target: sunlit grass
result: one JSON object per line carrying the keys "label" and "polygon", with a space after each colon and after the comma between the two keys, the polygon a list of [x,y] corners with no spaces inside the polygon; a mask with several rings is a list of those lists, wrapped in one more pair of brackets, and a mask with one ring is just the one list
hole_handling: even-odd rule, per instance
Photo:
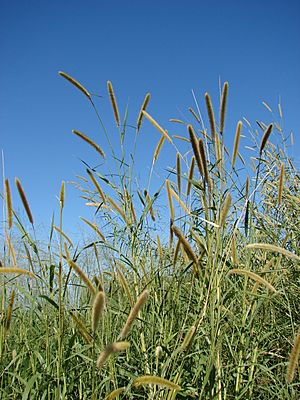
{"label": "sunlit grass", "polygon": [[[60,74],[83,93],[95,112],[108,143],[99,143],[74,130],[78,137],[98,151],[103,161],[102,146],[112,147],[101,167],[84,171],[78,192],[91,211],[91,219],[82,218],[91,239],[79,247],[64,231],[65,182],[61,185],[59,222],[50,226],[49,241],[41,245],[37,238],[32,211],[19,181],[17,185],[30,225],[29,229],[15,211],[10,192],[10,183],[6,180],[3,196],[5,220],[0,272],[1,298],[0,342],[0,399],[7,399],[253,399],[295,399],[300,396],[298,367],[300,314],[299,307],[299,268],[300,180],[298,171],[288,153],[291,140],[282,130],[282,113],[280,105],[278,118],[270,111],[270,121],[254,123],[238,121],[235,138],[227,149],[226,110],[228,83],[224,84],[220,105],[212,105],[209,95],[205,95],[210,130],[203,129],[202,118],[192,109],[193,121],[173,120],[181,130],[180,135],[171,136],[151,115],[150,94],[146,96],[138,116],[131,148],[123,148],[127,125],[127,110],[122,120],[111,82],[107,82],[116,132],[120,139],[120,148],[113,148],[89,91],[66,73]],[[137,182],[135,174],[136,145],[144,126],[150,122],[161,136],[154,153],[147,182]],[[151,185],[158,155],[162,156],[164,139],[174,155],[174,167],[155,188]],[[253,157],[245,161],[242,148],[245,144],[251,148]],[[188,142],[189,150],[180,150]],[[219,108],[220,122],[215,116]]]}

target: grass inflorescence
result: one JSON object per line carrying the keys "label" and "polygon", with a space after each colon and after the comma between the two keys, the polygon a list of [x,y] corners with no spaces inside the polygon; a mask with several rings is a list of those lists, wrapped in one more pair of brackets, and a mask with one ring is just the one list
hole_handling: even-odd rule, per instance
{"label": "grass inflorescence", "polygon": [[[299,274],[300,179],[298,170],[288,151],[292,141],[283,131],[281,105],[277,117],[270,105],[264,104],[272,119],[251,124],[247,119],[235,122],[235,133],[226,121],[229,85],[224,83],[219,105],[213,104],[207,92],[202,99],[202,107],[206,107],[209,130],[205,126],[196,100],[196,109],[188,107],[189,120],[172,118],[170,132],[176,127],[175,135],[168,134],[168,119],[159,122],[153,118],[147,93],[140,108],[131,116],[127,109],[122,119],[111,82],[107,82],[108,98],[113,110],[111,129],[108,135],[91,94],[83,85],[66,73],[59,73],[88,99],[105,135],[101,137],[101,145],[80,131],[73,131],[100,161],[78,176],[77,187],[91,217],[80,217],[86,229],[83,243],[69,235],[64,222],[68,185],[63,181],[58,195],[60,216],[51,220],[48,242],[39,241],[31,209],[19,178],[15,181],[18,194],[13,203],[8,177],[3,179],[3,247],[0,266],[0,399],[124,399],[166,400],[183,399],[300,399],[299,352],[300,347]],[[149,175],[144,183],[139,177],[139,167],[133,157],[143,151],[144,137],[151,134],[155,137],[153,149],[146,148],[143,170],[147,169],[145,156],[149,153]],[[249,163],[243,153],[243,145],[252,151]],[[18,211],[19,203],[26,218],[24,223]],[[125,131],[130,127],[135,129],[135,138]],[[166,168],[159,168],[169,154]],[[105,157],[103,148],[112,150]]]}

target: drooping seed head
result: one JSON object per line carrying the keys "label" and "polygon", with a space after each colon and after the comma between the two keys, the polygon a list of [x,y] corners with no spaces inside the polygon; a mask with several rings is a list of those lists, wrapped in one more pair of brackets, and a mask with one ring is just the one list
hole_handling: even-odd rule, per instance
{"label": "drooping seed head", "polygon": [[183,201],[182,201],[175,191],[171,188],[170,187],[170,192],[171,194],[179,204],[184,211],[189,215],[191,213],[190,208],[189,210]]}
{"label": "drooping seed head", "polygon": [[157,385],[161,387],[166,387],[172,390],[176,390],[177,391],[181,390],[181,387],[173,382],[163,378],[155,376],[154,376],[147,375],[136,378],[133,382],[133,386],[136,387],[143,385]]}
{"label": "drooping seed head", "polygon": [[269,112],[273,113],[272,109],[271,108],[267,103],[263,101],[262,104],[267,108]]}
{"label": "drooping seed head", "polygon": [[101,232],[96,223],[93,223],[83,217],[81,217],[79,218],[83,221],[97,233],[104,243],[105,241],[106,243],[106,238],[102,232]]}
{"label": "drooping seed head", "polygon": [[104,204],[106,203],[105,195],[104,194],[98,182],[91,171],[88,169],[86,169],[86,171],[88,174],[91,180],[98,192]]}
{"label": "drooping seed head", "polygon": [[67,260],[69,265],[69,266],[73,268],[73,269],[79,277],[86,285],[92,294],[94,295],[96,294],[96,290],[94,286],[90,280],[87,276],[77,264],[73,261],[69,259]]}
{"label": "drooping seed head", "polygon": [[27,270],[21,268],[13,267],[8,267],[2,266],[0,269],[0,274],[10,273],[14,274],[18,274],[30,275],[28,276],[36,278],[36,276],[31,272]]}
{"label": "drooping seed head", "polygon": [[123,392],[125,392],[127,388],[125,387],[122,387],[118,388],[109,393],[109,395],[104,399],[107,400],[113,400],[120,396]]}
{"label": "drooping seed head", "polygon": [[111,207],[121,216],[126,223],[128,223],[125,212],[123,210],[111,197],[107,195],[106,197],[108,201],[109,202]]}
{"label": "drooping seed head", "polygon": [[97,144],[91,139],[87,136],[81,132],[76,130],[72,130],[73,133],[82,139],[90,145],[104,158],[105,158],[105,155],[103,151],[99,145]]}
{"label": "drooping seed head", "polygon": [[192,107],[189,107],[189,110],[190,112],[194,117],[198,123],[202,123],[201,122],[198,116],[195,111],[194,111]]}
{"label": "drooping seed head", "polygon": [[100,369],[108,358],[111,355],[115,353],[127,350],[130,346],[130,343],[125,341],[121,342],[115,342],[106,346],[106,347],[100,354],[97,361],[97,367]]}
{"label": "drooping seed head", "polygon": [[277,292],[275,288],[267,281],[263,278],[257,274],[251,271],[246,270],[242,269],[232,269],[229,271],[229,275],[234,274],[236,274],[246,276],[263,285],[268,288],[271,292],[275,293]]}
{"label": "drooping seed head", "polygon": [[158,124],[156,120],[144,110],[142,110],[142,114],[147,118],[158,131],[172,144],[173,143],[172,140],[168,134],[166,130],[165,130]]}
{"label": "drooping seed head", "polygon": [[71,240],[67,235],[67,234],[60,229],[60,228],[55,225],[53,225],[53,229],[54,229],[68,242],[71,247],[73,247],[73,244]]}
{"label": "drooping seed head", "polygon": [[67,80],[76,87],[87,96],[88,99],[91,100],[91,95],[83,85],[82,85],[76,80],[64,72],[63,71],[59,71],[58,74]]}

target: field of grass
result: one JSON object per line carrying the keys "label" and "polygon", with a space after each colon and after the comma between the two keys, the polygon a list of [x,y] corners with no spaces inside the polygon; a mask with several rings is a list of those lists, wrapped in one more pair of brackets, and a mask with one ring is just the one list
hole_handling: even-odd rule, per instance
{"label": "field of grass", "polygon": [[[229,144],[226,135],[226,108],[228,84],[224,83],[220,104],[213,107],[208,93],[205,97],[209,125],[205,128],[201,115],[191,108],[189,121],[171,120],[181,136],[169,134],[150,114],[148,93],[136,119],[135,135],[129,149],[124,145],[127,127],[127,113],[121,119],[112,84],[108,81],[108,93],[121,147],[113,146],[91,94],[79,83],[64,73],[59,73],[88,100],[98,119],[102,137],[111,153],[105,155],[100,144],[79,131],[73,131],[75,140],[81,140],[94,149],[103,163],[100,168],[84,170],[78,178],[79,195],[91,210],[91,220],[83,219],[91,239],[79,247],[64,231],[65,182],[61,187],[59,224],[50,226],[48,243],[42,243],[37,236],[32,213],[20,180],[15,181],[24,209],[25,221],[15,211],[10,192],[12,183],[6,179],[3,196],[4,211],[3,247],[1,251],[0,282],[1,315],[0,322],[0,399],[166,399],[300,399],[298,359],[300,347],[300,278],[300,175],[288,153],[294,139],[283,131],[281,106],[275,111],[265,104],[270,113],[270,122],[237,120],[235,141]],[[145,123],[156,126],[159,140],[153,156],[148,182],[138,182],[135,175],[135,152]],[[153,190],[152,183],[157,161],[167,142],[171,143],[174,154],[174,166]],[[239,144],[241,136],[247,136],[250,144],[245,151]]]}

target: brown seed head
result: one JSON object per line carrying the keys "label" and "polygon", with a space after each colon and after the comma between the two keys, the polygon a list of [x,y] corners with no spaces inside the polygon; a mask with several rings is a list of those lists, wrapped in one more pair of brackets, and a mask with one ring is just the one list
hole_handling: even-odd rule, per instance
{"label": "brown seed head", "polygon": [[190,137],[190,139],[192,146],[196,162],[201,176],[203,176],[203,170],[200,153],[199,150],[199,145],[198,140],[194,132],[192,125],[188,125],[188,130]]}
{"label": "brown seed head", "polygon": [[117,352],[125,351],[126,350],[130,347],[130,344],[131,343],[123,341],[125,342],[115,342],[106,346],[106,347],[100,354],[97,361],[97,367],[100,368],[101,368],[108,358],[111,355]]}
{"label": "brown seed head", "polygon": [[153,158],[153,164],[155,163],[158,157],[160,152],[165,139],[164,135],[163,137],[162,135],[156,147]]}
{"label": "brown seed head", "polygon": [[59,70],[59,75],[63,77],[76,87],[86,95],[89,100],[91,100],[91,96],[89,92],[76,80],[64,72],[60,71]]}
{"label": "brown seed head", "polygon": [[156,120],[154,120],[152,116],[151,116],[144,110],[142,110],[142,114],[147,118],[158,131],[172,144],[173,143],[171,138],[169,136],[166,130],[165,130],[158,124]]}
{"label": "brown seed head", "polygon": [[299,329],[296,337],[295,338],[293,347],[290,355],[289,362],[287,370],[287,380],[290,384],[291,383],[294,377],[294,376],[298,362],[300,350],[300,329]]}
{"label": "brown seed head", "polygon": [[128,334],[133,323],[142,307],[146,301],[149,295],[149,291],[148,290],[144,290],[138,298],[135,304],[131,310],[129,314],[126,322],[121,332],[120,336],[123,340]]}
{"label": "brown seed head", "polygon": [[181,387],[173,382],[163,378],[155,376],[145,375],[146,376],[141,376],[137,378],[133,381],[133,386],[136,387],[143,385],[157,385],[160,387],[164,387],[169,388],[169,389],[178,391],[181,390]]}
{"label": "brown seed head", "polygon": [[228,92],[228,82],[225,82],[223,86],[222,96],[221,100],[220,115],[220,133],[223,134],[224,130],[225,118],[226,108]]}
{"label": "brown seed head", "polygon": [[216,129],[215,128],[215,121],[213,109],[210,97],[208,93],[205,93],[205,97],[207,109],[210,124],[212,139],[215,140]]}
{"label": "brown seed head", "polygon": [[12,208],[12,204],[11,193],[8,179],[5,179],[5,197],[6,203],[7,219],[8,229],[11,229],[12,225],[13,212]]}
{"label": "brown seed head", "polygon": [[234,144],[233,149],[232,159],[231,162],[232,168],[234,168],[235,163],[238,152],[239,143],[240,139],[242,124],[242,123],[240,120],[237,125],[235,136]]}
{"label": "brown seed head", "polygon": [[67,260],[69,265],[69,266],[73,268],[73,269],[79,277],[86,285],[93,295],[97,294],[96,293],[96,290],[94,286],[87,276],[77,264],[73,261],[69,259]]}
{"label": "brown seed head", "polygon": [[65,183],[66,182],[62,181],[60,193],[60,199],[61,209],[65,208],[64,207],[65,197]]}
{"label": "brown seed head", "polygon": [[33,224],[33,219],[31,211],[24,191],[21,184],[20,180],[17,178],[16,177],[15,181],[19,194],[25,210],[28,218],[31,224]]}
{"label": "brown seed head", "polygon": [[179,195],[181,192],[181,166],[180,153],[178,152],[176,156],[176,164],[177,180],[177,184]]}
{"label": "brown seed head", "polygon": [[10,328],[12,315],[14,302],[15,296],[15,289],[13,289],[11,293],[10,299],[7,312],[5,327],[6,331],[6,333],[9,329]]}
{"label": "brown seed head", "polygon": [[208,185],[209,187],[210,185],[210,181],[209,177],[207,161],[205,151],[204,144],[202,139],[199,139],[199,150],[201,161],[203,172],[204,177]]}
{"label": "brown seed head", "polygon": [[191,261],[193,261],[193,270],[196,276],[198,276],[199,273],[198,268],[198,260],[191,246],[188,241],[185,237],[183,233],[177,226],[173,225],[172,226],[172,230],[175,234],[179,240],[179,241],[183,247],[184,250],[186,254]]}
{"label": "brown seed head", "polygon": [[98,192],[104,204],[106,204],[106,201],[105,196],[98,182],[91,171],[88,168],[86,171],[88,174],[91,180]]}
{"label": "brown seed head", "polygon": [[173,204],[171,190],[170,186],[170,182],[167,178],[166,181],[166,186],[168,198],[169,205],[170,215],[171,220],[174,221],[175,216]]}
{"label": "brown seed head", "polygon": [[92,323],[92,329],[95,334],[95,332],[96,330],[100,320],[100,318],[103,313],[105,306],[105,295],[103,291],[99,291],[96,295],[93,303],[92,312],[92,319],[91,317]]}
{"label": "brown seed head", "polygon": [[283,191],[284,178],[285,170],[284,165],[282,162],[281,167],[279,180],[278,187],[278,205],[280,205],[281,204]]}
{"label": "brown seed head", "polygon": [[189,110],[190,112],[194,117],[199,124],[201,122],[198,116],[195,111],[194,111],[192,107],[190,107]]}
{"label": "brown seed head", "polygon": [[224,225],[226,217],[230,208],[231,202],[231,195],[232,194],[228,193],[225,199],[224,203],[223,208],[220,215],[220,220],[219,225],[222,227]]}
{"label": "brown seed head", "polygon": [[111,102],[113,109],[114,114],[117,126],[120,127],[120,120],[118,108],[114,92],[113,87],[110,81],[108,81],[107,84],[108,91]]}
{"label": "brown seed head", "polygon": [[143,111],[145,111],[149,102],[150,98],[150,93],[147,93],[144,100],[140,110],[139,115],[137,121],[137,130],[139,131],[140,128],[142,123],[143,117],[144,116]]}
{"label": "brown seed head", "polygon": [[97,144],[91,139],[81,132],[76,130],[72,130],[73,133],[82,139],[90,145],[104,158],[105,158],[105,155],[103,151],[99,145]]}
{"label": "brown seed head", "polygon": [[187,197],[190,193],[193,176],[194,170],[195,160],[195,156],[193,156],[191,160],[190,168],[189,169],[188,180],[186,193]]}
{"label": "brown seed head", "polygon": [[272,122],[266,129],[264,133],[261,141],[260,150],[260,155],[261,155],[264,148],[265,147],[272,130],[273,126]]}

